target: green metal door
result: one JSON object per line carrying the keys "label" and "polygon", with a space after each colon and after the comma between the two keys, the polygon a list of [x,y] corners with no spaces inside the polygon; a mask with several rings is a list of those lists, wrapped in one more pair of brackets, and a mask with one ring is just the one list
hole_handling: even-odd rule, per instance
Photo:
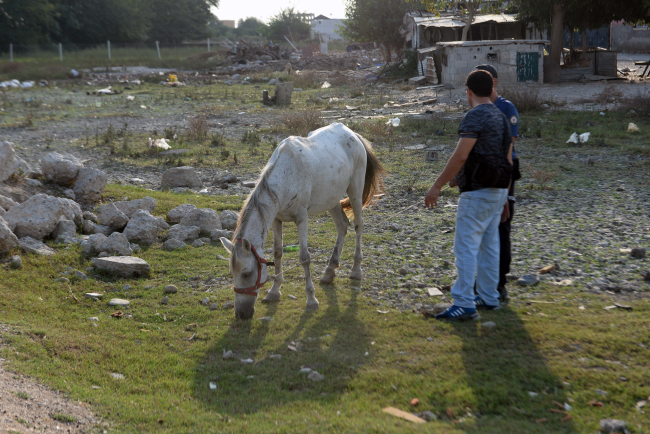
{"label": "green metal door", "polygon": [[538,64],[538,52],[517,52],[517,82],[535,81],[539,81]]}

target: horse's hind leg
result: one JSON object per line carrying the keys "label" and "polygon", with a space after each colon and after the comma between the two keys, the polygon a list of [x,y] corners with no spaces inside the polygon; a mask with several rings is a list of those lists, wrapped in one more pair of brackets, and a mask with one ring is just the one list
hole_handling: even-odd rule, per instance
{"label": "horse's hind leg", "polygon": [[282,229],[283,225],[281,220],[275,219],[272,225],[273,233],[273,248],[275,267],[274,272],[275,276],[272,287],[268,294],[261,301],[266,303],[279,301],[281,296],[280,288],[283,282],[282,267],[282,257],[283,249],[282,242],[283,238]]}
{"label": "horse's hind leg", "polygon": [[299,258],[300,262],[303,267],[305,275],[305,290],[307,297],[306,310],[313,310],[318,309],[319,303],[315,297],[315,291],[310,272],[310,255],[308,249],[308,216],[306,210],[303,215],[297,217],[296,222],[297,229],[299,240]]}
{"label": "horse's hind leg", "polygon": [[354,224],[356,236],[354,259],[353,266],[349,278],[355,280],[361,280],[362,278],[361,264],[363,258],[361,245],[364,226],[362,211],[363,207],[361,198],[351,199],[351,204],[354,216]]}
{"label": "horse's hind leg", "polygon": [[320,280],[320,283],[329,284],[333,282],[336,275],[336,271],[339,267],[342,250],[349,223],[348,219],[339,203],[333,208],[329,210],[329,212],[335,224],[337,235],[337,240],[327,267],[323,275]]}

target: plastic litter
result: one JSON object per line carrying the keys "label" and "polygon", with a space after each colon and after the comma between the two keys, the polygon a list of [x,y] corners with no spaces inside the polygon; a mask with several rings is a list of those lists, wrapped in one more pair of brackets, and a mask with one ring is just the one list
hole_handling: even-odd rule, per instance
{"label": "plastic litter", "polygon": [[79,77],[80,73],[76,70],[74,69],[73,68],[70,72],[73,78]]}
{"label": "plastic litter", "polygon": [[579,137],[580,143],[585,143],[588,141],[590,134],[590,132],[585,132],[587,133],[580,134]]}
{"label": "plastic litter", "polygon": [[24,89],[28,89],[33,87],[35,83],[34,81],[27,81],[20,84],[20,87]]}
{"label": "plastic litter", "polygon": [[577,133],[573,133],[567,141],[566,143],[571,143],[575,144],[580,143],[586,143],[588,140],[590,136],[590,132],[586,132],[579,135]]}
{"label": "plastic litter", "polygon": [[113,92],[111,89],[112,86],[109,85],[107,88],[97,90],[96,93],[99,94],[113,94]]}
{"label": "plastic litter", "polygon": [[635,124],[633,123],[629,123],[627,131],[629,133],[636,133],[640,131],[639,127]]}
{"label": "plastic litter", "polygon": [[178,82],[178,79],[176,75],[170,74],[169,75],[169,82],[172,83]]}
{"label": "plastic litter", "polygon": [[331,84],[329,82],[325,81],[321,87],[321,88],[326,89],[331,87]]}
{"label": "plastic litter", "polygon": [[572,143],[577,144],[579,139],[579,137],[577,133],[573,133],[567,141],[566,143]]}
{"label": "plastic litter", "polygon": [[167,150],[171,149],[171,146],[166,142],[165,138],[155,140],[155,141],[150,138],[149,139],[149,148],[153,148],[153,147],[165,150]]}
{"label": "plastic litter", "polygon": [[395,118],[393,119],[389,119],[386,124],[387,125],[397,128],[400,124],[400,118]]}
{"label": "plastic litter", "polygon": [[131,101],[135,100],[135,97],[131,95],[129,95],[128,97],[127,95],[127,100]]}

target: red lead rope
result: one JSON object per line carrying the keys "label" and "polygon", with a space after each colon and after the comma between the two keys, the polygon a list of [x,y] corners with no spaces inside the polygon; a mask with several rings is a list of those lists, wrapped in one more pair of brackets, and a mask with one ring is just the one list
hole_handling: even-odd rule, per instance
{"label": "red lead rope", "polygon": [[[264,286],[268,280],[261,283],[262,264],[266,264],[267,266],[276,265],[272,262],[268,262],[266,259],[260,257],[257,252],[254,246],[251,243],[251,249],[257,260],[258,264],[258,273],[256,285],[251,287],[245,288],[236,288],[234,285],[233,288],[234,292],[248,295],[257,296],[258,294],[256,291]],[[242,240],[238,240],[234,244],[242,243]]]}

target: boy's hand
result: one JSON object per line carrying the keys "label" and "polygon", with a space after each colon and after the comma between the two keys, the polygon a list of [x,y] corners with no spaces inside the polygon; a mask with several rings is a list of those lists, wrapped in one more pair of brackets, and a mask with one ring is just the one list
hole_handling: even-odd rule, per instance
{"label": "boy's hand", "polygon": [[502,210],[501,223],[503,223],[505,222],[509,219],[510,215],[509,201],[506,201],[503,211]]}
{"label": "boy's hand", "polygon": [[450,188],[457,187],[457,185],[458,185],[455,177],[453,178],[449,181],[449,186]]}
{"label": "boy's hand", "polygon": [[437,206],[437,200],[440,194],[441,190],[434,184],[427,193],[425,197],[425,206],[428,208],[433,208],[433,207]]}

